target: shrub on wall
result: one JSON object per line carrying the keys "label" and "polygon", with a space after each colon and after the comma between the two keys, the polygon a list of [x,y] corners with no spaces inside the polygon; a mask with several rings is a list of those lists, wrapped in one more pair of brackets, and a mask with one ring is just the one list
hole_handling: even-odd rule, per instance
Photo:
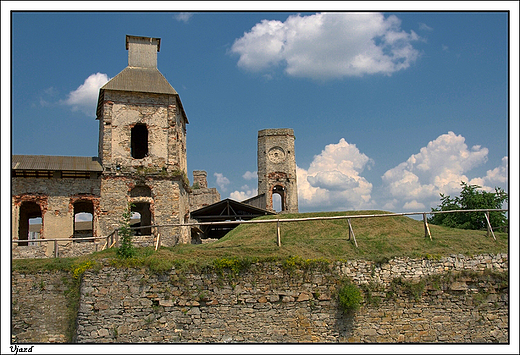
{"label": "shrub on wall", "polygon": [[353,283],[350,280],[346,279],[341,286],[338,291],[338,301],[341,308],[345,313],[348,313],[359,309],[362,298],[361,290]]}

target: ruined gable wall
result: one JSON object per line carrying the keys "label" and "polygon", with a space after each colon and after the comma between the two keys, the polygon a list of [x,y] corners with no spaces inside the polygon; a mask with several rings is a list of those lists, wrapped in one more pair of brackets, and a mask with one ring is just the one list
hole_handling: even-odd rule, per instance
{"label": "ruined gable wall", "polygon": [[[20,206],[23,201],[33,201],[40,205],[42,214],[43,223],[42,238],[68,238],[72,236],[73,232],[73,222],[74,214],[73,203],[79,198],[91,200],[94,206],[94,232],[96,232],[96,226],[99,214],[96,209],[99,204],[100,188],[101,179],[50,178],[52,179],[36,178],[12,178],[12,239],[18,239],[18,232],[20,213]],[[15,243],[12,248],[16,247]]]}

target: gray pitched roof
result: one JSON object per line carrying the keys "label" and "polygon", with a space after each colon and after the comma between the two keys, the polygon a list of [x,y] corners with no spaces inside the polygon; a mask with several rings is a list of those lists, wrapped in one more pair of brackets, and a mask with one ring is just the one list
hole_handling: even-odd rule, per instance
{"label": "gray pitched roof", "polygon": [[62,156],[25,155],[12,155],[12,170],[37,170],[60,171],[79,171],[102,172],[103,169],[97,157],[84,157]]}
{"label": "gray pitched roof", "polygon": [[113,78],[100,89],[105,90],[109,90],[128,91],[178,95],[174,88],[170,85],[166,79],[157,68],[149,68],[127,67]]}

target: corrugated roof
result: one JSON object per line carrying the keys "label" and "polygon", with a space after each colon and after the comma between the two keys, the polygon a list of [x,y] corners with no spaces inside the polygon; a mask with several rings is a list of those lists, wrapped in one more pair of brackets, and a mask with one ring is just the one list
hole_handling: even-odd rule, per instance
{"label": "corrugated roof", "polygon": [[61,171],[81,171],[102,172],[103,169],[97,157],[84,157],[62,156],[25,155],[12,155],[12,170],[38,170]]}
{"label": "corrugated roof", "polygon": [[136,92],[145,92],[161,94],[169,94],[178,95],[174,88],[170,85],[166,79],[157,68],[147,68],[127,67],[102,87],[101,89],[108,90],[133,91]]}

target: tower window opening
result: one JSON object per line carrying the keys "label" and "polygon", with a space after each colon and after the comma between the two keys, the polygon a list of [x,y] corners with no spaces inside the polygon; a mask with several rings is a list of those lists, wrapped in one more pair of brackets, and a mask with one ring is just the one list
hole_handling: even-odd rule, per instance
{"label": "tower window opening", "polygon": [[145,124],[136,124],[131,130],[131,154],[134,159],[142,159],[148,155],[148,130]]}

